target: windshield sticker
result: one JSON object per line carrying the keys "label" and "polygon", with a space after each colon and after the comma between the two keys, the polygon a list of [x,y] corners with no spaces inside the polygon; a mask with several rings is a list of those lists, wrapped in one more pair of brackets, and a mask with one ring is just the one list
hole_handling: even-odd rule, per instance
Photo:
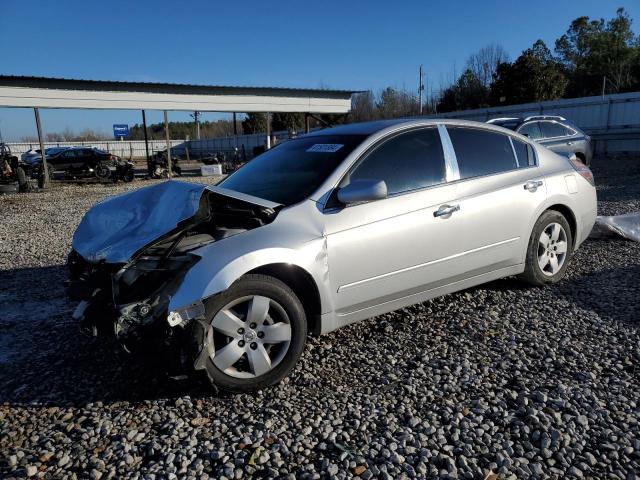
{"label": "windshield sticker", "polygon": [[337,152],[339,150],[345,145],[341,144],[314,144],[305,151],[309,152],[330,153]]}

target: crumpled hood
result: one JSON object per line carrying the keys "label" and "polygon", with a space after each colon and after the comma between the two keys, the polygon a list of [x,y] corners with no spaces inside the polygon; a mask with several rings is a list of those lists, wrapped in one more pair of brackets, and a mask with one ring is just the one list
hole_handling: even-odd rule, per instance
{"label": "crumpled hood", "polygon": [[177,181],[169,181],[142,188],[107,199],[97,204],[87,212],[74,233],[72,247],[86,260],[93,263],[104,261],[108,263],[126,263],[138,251],[160,237],[170,232],[177,227],[179,223],[194,216],[199,209],[201,196],[207,186]]}

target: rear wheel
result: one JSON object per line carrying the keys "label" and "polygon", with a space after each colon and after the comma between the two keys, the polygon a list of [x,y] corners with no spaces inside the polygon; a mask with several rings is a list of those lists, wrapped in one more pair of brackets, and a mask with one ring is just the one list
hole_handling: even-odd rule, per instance
{"label": "rear wheel", "polygon": [[572,252],[573,239],[570,227],[565,217],[557,211],[550,210],[543,213],[535,224],[529,241],[526,259],[525,272],[519,276],[522,280],[534,285],[542,285],[556,283],[564,277]]}
{"label": "rear wheel", "polygon": [[111,172],[110,168],[106,165],[99,163],[96,167],[95,172],[96,176],[101,179],[106,179],[110,177],[111,176]]}
{"label": "rear wheel", "polygon": [[200,362],[210,382],[223,390],[235,392],[248,392],[271,386],[286,376],[296,364],[304,348],[307,332],[306,318],[301,302],[288,286],[273,277],[252,274],[243,276],[224,292],[209,299],[205,304],[207,329],[204,335],[204,361]]}
{"label": "rear wheel", "polygon": [[17,181],[18,179],[19,192],[26,192],[30,191],[30,184],[27,177],[26,173],[22,167],[18,167],[16,171]]}

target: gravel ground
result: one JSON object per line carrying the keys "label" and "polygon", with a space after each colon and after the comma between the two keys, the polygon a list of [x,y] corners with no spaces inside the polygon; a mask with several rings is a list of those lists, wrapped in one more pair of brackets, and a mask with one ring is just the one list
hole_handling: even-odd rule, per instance
{"label": "gravel ground", "polygon": [[[619,240],[590,240],[578,251],[564,281],[553,287],[527,289],[513,279],[505,279],[369,320],[310,342],[295,372],[280,385],[253,395],[214,395],[203,387],[169,381],[149,363],[114,354],[110,346],[93,344],[79,333],[70,316],[74,306],[64,298],[65,260],[73,230],[88,207],[104,196],[139,186],[141,182],[123,186],[63,186],[44,193],[0,197],[0,477],[64,478],[352,478],[592,478],[635,479],[640,469],[640,335],[638,329],[640,285],[640,244]],[[596,160],[594,170],[599,187],[600,213],[608,215],[640,210],[640,158]]]}

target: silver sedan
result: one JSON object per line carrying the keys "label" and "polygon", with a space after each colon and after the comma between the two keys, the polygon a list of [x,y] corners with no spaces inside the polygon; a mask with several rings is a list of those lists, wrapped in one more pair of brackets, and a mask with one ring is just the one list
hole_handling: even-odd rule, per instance
{"label": "silver sedan", "polygon": [[588,236],[596,217],[596,195],[592,173],[583,163],[556,154],[518,133],[496,126],[472,122],[437,120],[397,120],[348,125],[316,132],[284,143],[256,158],[214,187],[169,181],[103,201],[88,212],[75,232],[70,260],[70,294],[81,301],[74,316],[91,335],[114,335],[128,351],[154,346],[153,360],[173,358],[178,369],[203,374],[214,386],[231,391],[249,391],[275,384],[290,372],[301,355],[308,334],[323,334],[354,322],[513,274],[533,285],[553,284],[563,278],[573,253]]}

